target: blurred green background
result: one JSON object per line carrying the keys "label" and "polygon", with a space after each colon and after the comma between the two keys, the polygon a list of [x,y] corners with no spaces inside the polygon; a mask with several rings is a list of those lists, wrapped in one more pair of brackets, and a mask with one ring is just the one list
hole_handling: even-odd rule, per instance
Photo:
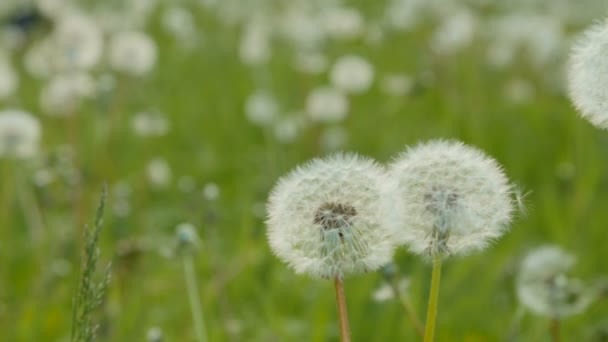
{"label": "blurred green background", "polygon": [[[17,108],[30,112],[42,122],[42,137],[37,157],[25,159],[0,158],[0,328],[3,341],[69,341],[72,297],[77,285],[84,224],[91,222],[104,181],[110,189],[101,246],[101,266],[112,262],[112,277],[106,298],[96,317],[101,341],[145,341],[151,330],[161,330],[165,341],[194,341],[194,332],[180,259],[173,253],[175,226],[186,221],[197,226],[202,243],[196,257],[197,277],[210,341],[338,341],[338,329],[332,282],[299,277],[272,255],[265,238],[264,207],[268,192],[278,178],[305,160],[337,150],[356,151],[385,163],[410,144],[434,138],[455,138],[483,149],[502,164],[508,176],[526,192],[527,215],[517,217],[510,232],[484,253],[450,260],[444,266],[436,337],[438,341],[549,341],[548,319],[527,313],[518,326],[515,314],[519,305],[513,288],[521,256],[540,245],[556,243],[579,259],[573,273],[589,281],[606,274],[608,203],[608,135],[577,116],[566,95],[563,65],[574,36],[608,10],[603,1],[516,1],[503,4],[488,1],[408,0],[370,1],[183,1],[73,2],[64,0],[57,15],[44,0],[37,3],[9,2],[1,6],[3,22],[2,54],[19,78],[18,88],[0,100],[0,109]],[[102,31],[104,49],[95,65],[82,71],[95,81],[92,94],[58,97],[59,104],[74,101],[74,105],[58,114],[45,107],[40,95],[54,76],[34,74],[25,63],[30,49],[53,33],[70,10],[88,19]],[[381,274],[371,273],[345,281],[353,341],[417,340],[416,336],[397,300],[375,301],[371,294],[384,283]],[[349,105],[345,119],[318,123],[307,114],[307,97],[315,88],[332,85],[331,66],[345,55],[359,55],[373,67],[373,80],[364,92],[344,95]],[[107,57],[111,36],[126,29],[146,33],[154,42],[158,55],[153,68],[141,76],[114,69]],[[608,324],[607,302],[602,298],[582,314],[563,321],[563,341],[605,341]],[[401,248],[395,257],[401,273],[411,281],[408,291],[420,316],[424,318],[431,266]],[[250,118],[265,111],[274,113],[273,119],[257,124]],[[251,95],[261,91],[271,100],[252,106]],[[30,24],[15,20],[32,9],[36,15]]]}

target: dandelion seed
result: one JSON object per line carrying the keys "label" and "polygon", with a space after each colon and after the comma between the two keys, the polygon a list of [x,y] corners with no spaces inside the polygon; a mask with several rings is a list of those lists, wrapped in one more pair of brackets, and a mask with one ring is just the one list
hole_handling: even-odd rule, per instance
{"label": "dandelion seed", "polygon": [[268,204],[268,236],[270,245],[274,253],[298,273],[305,273],[314,277],[331,278],[375,270],[390,261],[395,245],[393,237],[397,223],[392,198],[393,188],[383,169],[371,160],[353,155],[338,154],[326,159],[317,159],[297,168],[279,181],[270,196]]}
{"label": "dandelion seed", "polygon": [[394,161],[391,166],[391,173],[399,182],[400,195],[403,199],[404,227],[402,237],[412,252],[419,254],[465,254],[485,248],[489,242],[498,238],[508,229],[513,209],[512,187],[498,163],[478,150],[458,142],[439,140],[421,144],[408,150]]}

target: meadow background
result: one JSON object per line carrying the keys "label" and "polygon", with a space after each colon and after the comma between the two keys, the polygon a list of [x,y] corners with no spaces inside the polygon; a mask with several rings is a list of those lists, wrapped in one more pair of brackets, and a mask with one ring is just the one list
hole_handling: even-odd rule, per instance
{"label": "meadow background", "polygon": [[[92,221],[103,183],[108,183],[109,193],[100,247],[101,267],[112,261],[111,284],[97,316],[100,341],[145,341],[162,330],[163,341],[195,340],[181,262],[175,253],[175,226],[188,221],[196,227],[202,243],[194,261],[210,341],[338,341],[338,327],[332,282],[299,277],[272,255],[265,238],[265,201],[275,181],[298,164],[333,151],[356,151],[385,163],[410,144],[436,138],[456,138],[486,151],[503,165],[507,175],[525,191],[526,216],[518,216],[510,232],[484,253],[450,260],[444,265],[437,330],[437,341],[549,341],[548,320],[528,313],[514,325],[518,302],[513,288],[519,263],[525,253],[544,244],[557,244],[578,257],[573,274],[588,281],[607,275],[608,135],[579,117],[567,98],[564,65],[575,34],[607,14],[608,4],[599,0],[462,1],[440,0],[327,1],[235,0],[163,1],[1,1],[2,29],[0,48],[0,111],[18,107],[41,120],[42,136],[36,156],[26,159],[0,158],[0,341],[69,341],[72,297],[78,283],[83,227]],[[354,341],[389,341],[418,339],[397,300],[377,301],[371,296],[384,282],[382,275],[372,273],[346,280],[346,292]],[[111,62],[111,38],[127,29],[145,33],[154,43],[156,55],[149,70],[134,73]],[[87,30],[78,27],[62,43],[51,43],[52,54],[42,49],[31,52],[73,14],[101,31],[102,49],[96,62],[84,67],[71,64],[88,45],[74,37]],[[563,323],[563,341],[606,341],[608,337],[608,303],[605,298]],[[336,61],[347,55],[359,55],[374,68],[370,87],[353,95],[332,83],[331,70]],[[395,259],[401,274],[410,280],[408,291],[420,316],[424,318],[431,267],[401,248]],[[322,99],[318,107],[342,110],[344,118],[311,114],[310,93],[321,87],[333,87],[339,98]],[[66,82],[53,91],[47,90],[56,77],[67,74],[86,78],[87,84]],[[26,13],[36,13],[31,20],[21,20]],[[129,59],[139,59],[137,48]]]}

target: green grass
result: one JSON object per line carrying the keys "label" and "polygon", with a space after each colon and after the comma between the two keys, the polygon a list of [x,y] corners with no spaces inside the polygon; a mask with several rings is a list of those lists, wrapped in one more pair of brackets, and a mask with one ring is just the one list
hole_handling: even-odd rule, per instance
{"label": "green grass", "polygon": [[[199,14],[206,41],[200,49],[189,52],[181,50],[153,25],[151,29],[161,47],[160,64],[148,79],[120,79],[119,92],[107,110],[92,102],[67,119],[40,115],[44,127],[43,152],[52,153],[62,144],[71,144],[77,152],[75,164],[82,174],[82,181],[74,187],[60,180],[42,189],[29,183],[46,224],[42,240],[33,243],[28,235],[26,215],[15,198],[15,174],[33,176],[33,166],[0,159],[0,330],[5,341],[66,341],[71,325],[71,300],[76,289],[83,226],[92,217],[102,181],[111,185],[101,240],[101,264],[112,260],[112,279],[101,312],[99,341],[143,341],[149,328],[159,326],[168,341],[192,341],[195,336],[179,258],[164,256],[161,252],[172,245],[175,225],[187,220],[199,227],[202,245],[195,262],[209,341],[338,341],[338,331],[333,284],[296,275],[272,255],[267,244],[263,219],[254,215],[254,207],[264,202],[276,179],[301,162],[324,153],[318,141],[323,126],[312,126],[292,145],[279,145],[269,133],[248,123],[242,110],[245,99],[259,85],[273,90],[285,110],[302,108],[308,90],[327,81],[325,76],[305,76],[290,70],[290,50],[279,45],[269,66],[254,72],[241,65],[235,49],[239,32],[222,27],[207,14]],[[527,198],[528,215],[517,220],[508,234],[482,254],[448,260],[443,266],[436,336],[437,341],[503,341],[518,305],[513,289],[515,266],[526,251],[544,243],[557,243],[578,256],[575,273],[588,280],[606,272],[606,223],[608,219],[608,133],[599,131],[577,116],[566,97],[547,88],[544,76],[559,76],[560,69],[535,70],[523,59],[507,70],[497,71],[483,65],[483,44],[477,44],[451,58],[437,59],[428,52],[427,32],[388,34],[384,44],[371,48],[359,42],[332,45],[327,50],[330,59],[356,51],[373,61],[378,76],[391,71],[415,75],[430,70],[437,78],[433,86],[402,99],[382,95],[377,84],[369,93],[351,98],[351,111],[343,126],[350,136],[346,148],[386,162],[408,144],[432,138],[456,138],[485,150],[502,164],[510,178],[531,193]],[[353,341],[417,340],[415,333],[398,302],[375,303],[370,293],[382,283],[382,275],[373,273],[345,281]],[[395,258],[401,269],[412,281],[410,296],[421,318],[425,314],[431,267],[402,249]],[[131,133],[130,118],[133,112],[157,107],[170,118],[171,132],[163,138],[140,138]],[[581,340],[607,314],[605,298],[584,314],[563,322],[563,341]],[[146,162],[156,156],[166,158],[172,167],[173,184],[168,190],[155,190],[145,181]],[[526,77],[538,86],[536,99],[527,104],[513,105],[503,97],[504,83],[515,77]],[[522,326],[520,341],[549,341],[548,320],[526,314]],[[122,180],[132,187],[130,216],[118,217],[111,209],[116,200],[111,187]],[[24,78],[19,103],[25,108],[37,113],[37,80]],[[221,195],[217,201],[204,200],[199,189],[208,182],[218,183]],[[185,194],[176,187],[179,176],[192,176],[197,182],[197,191]],[[556,171],[565,162],[574,168],[573,177],[560,177]],[[57,260],[69,260],[72,272],[57,274]],[[124,254],[125,246],[145,246]]]}

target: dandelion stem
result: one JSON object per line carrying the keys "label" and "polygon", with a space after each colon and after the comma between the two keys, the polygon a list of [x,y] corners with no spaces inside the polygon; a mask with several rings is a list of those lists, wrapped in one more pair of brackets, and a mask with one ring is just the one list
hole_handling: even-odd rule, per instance
{"label": "dandelion stem", "polygon": [[188,295],[191,307],[195,330],[198,342],[207,342],[207,336],[205,330],[203,315],[199,297],[193,260],[192,255],[188,253],[184,253],[183,257],[183,263],[186,281]]}
{"label": "dandelion stem", "polygon": [[415,311],[409,297],[406,293],[402,293],[399,288],[396,279],[391,279],[390,284],[394,295],[399,301],[406,312],[408,318],[415,329],[416,333],[421,337],[425,336],[424,335],[424,329],[423,325]]}
{"label": "dandelion stem", "polygon": [[431,286],[427,311],[426,325],[425,327],[424,342],[431,342],[434,340],[435,324],[437,313],[438,300],[440,280],[441,274],[441,253],[436,253],[433,257],[433,268],[432,273]]}
{"label": "dandelion stem", "polygon": [[36,242],[40,241],[41,235],[44,230],[44,225],[41,212],[32,190],[31,189],[20,169],[18,164],[14,171],[14,179],[16,190],[17,200],[20,207],[29,230],[30,238]]}
{"label": "dandelion stem", "polygon": [[559,319],[555,318],[552,318],[550,324],[550,329],[551,337],[553,342],[558,342],[561,340],[560,337],[560,323]]}
{"label": "dandelion stem", "polygon": [[343,280],[339,276],[335,278],[336,297],[339,319],[341,342],[349,342],[351,341],[349,325],[347,307],[344,293],[344,289]]}

